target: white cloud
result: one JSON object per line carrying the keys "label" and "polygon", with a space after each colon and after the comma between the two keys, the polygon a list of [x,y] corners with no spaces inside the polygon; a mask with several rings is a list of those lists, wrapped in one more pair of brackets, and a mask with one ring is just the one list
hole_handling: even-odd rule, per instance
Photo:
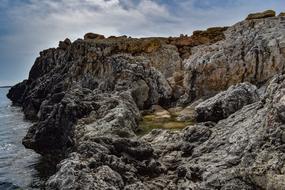
{"label": "white cloud", "polygon": [[157,19],[161,21],[165,20],[172,19],[170,14],[166,8],[150,0],[143,0],[136,6],[127,9],[123,7],[119,0],[85,0],[81,1],[77,0],[62,0],[58,1],[54,0],[47,1],[37,0],[31,0],[29,4],[24,4],[21,6],[15,7],[9,11],[9,16],[13,19],[12,25],[17,31],[9,36],[5,37],[6,42],[12,44],[22,43],[26,46],[31,46],[31,49],[24,48],[23,51],[37,50],[53,45],[58,41],[67,37],[74,39],[81,37],[86,33],[90,31],[107,35],[121,35],[122,33],[139,35],[150,35],[154,33],[150,28],[157,24],[152,21]]}
{"label": "white cloud", "polygon": [[[163,6],[151,0],[142,0],[138,3],[131,4],[129,0],[120,1],[118,0],[29,0],[27,4],[20,2],[13,6],[7,8],[6,15],[9,20],[9,33],[5,35],[0,36],[0,63],[5,65],[0,73],[1,80],[5,73],[4,68],[10,73],[12,65],[17,65],[13,71],[17,73],[14,77],[20,80],[27,77],[28,72],[35,58],[41,50],[57,46],[58,40],[63,40],[67,37],[73,40],[78,38],[82,38],[85,33],[92,32],[103,34],[107,36],[112,35],[125,35],[144,36],[157,35],[160,33],[159,24],[169,20],[173,19],[169,11]],[[0,2],[3,6],[7,6],[7,0],[0,0]],[[165,30],[164,35],[170,31]]]}

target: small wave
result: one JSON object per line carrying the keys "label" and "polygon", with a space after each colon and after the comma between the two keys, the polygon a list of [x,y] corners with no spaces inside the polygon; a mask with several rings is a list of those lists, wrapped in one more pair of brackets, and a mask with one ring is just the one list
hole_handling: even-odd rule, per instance
{"label": "small wave", "polygon": [[12,144],[3,144],[1,145],[0,143],[0,151],[9,151],[15,148],[16,146]]}
{"label": "small wave", "polygon": [[1,189],[6,190],[20,190],[21,188],[11,183],[7,182],[0,182],[0,189],[3,190]]}

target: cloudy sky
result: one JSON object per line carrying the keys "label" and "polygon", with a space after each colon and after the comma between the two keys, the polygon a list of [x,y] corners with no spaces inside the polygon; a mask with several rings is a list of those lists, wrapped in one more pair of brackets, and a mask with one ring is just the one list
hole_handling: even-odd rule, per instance
{"label": "cloudy sky", "polygon": [[213,26],[222,26],[231,25],[238,21],[243,20],[248,13],[260,11],[268,9],[273,9],[280,13],[282,7],[285,11],[285,0],[0,0],[0,85],[12,85],[28,77],[29,70],[38,54],[41,50],[57,46],[59,40],[63,40],[67,37],[73,40],[78,38],[82,38],[85,33],[90,32],[100,33],[106,35],[127,35],[136,37],[149,36],[176,36],[182,34],[191,34],[193,30],[202,29]]}

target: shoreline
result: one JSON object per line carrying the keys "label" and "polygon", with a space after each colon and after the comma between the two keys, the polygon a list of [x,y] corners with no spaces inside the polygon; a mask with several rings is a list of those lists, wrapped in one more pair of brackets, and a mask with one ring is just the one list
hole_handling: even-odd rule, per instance
{"label": "shoreline", "polygon": [[[268,12],[251,15],[246,19],[228,28],[213,28],[206,31],[195,32],[192,37],[182,36],[177,38],[163,39],[152,38],[136,39],[124,37],[105,38],[102,34],[87,33],[84,38],[72,42],[68,39],[60,42],[58,47],[42,51],[30,72],[29,79],[12,87],[7,96],[13,102],[22,106],[26,118],[36,122],[29,129],[23,140],[24,146],[46,157],[59,156],[62,161],[58,164],[56,173],[49,178],[45,185],[50,189],[123,189],[127,190],[138,189],[180,189],[187,187],[194,189],[255,189],[259,187],[266,187],[270,189],[280,189],[285,172],[280,173],[285,166],[284,156],[285,130],[283,126],[285,122],[285,84],[284,65],[285,55],[284,16],[276,16],[271,11],[269,16]],[[147,133],[140,136],[136,135],[144,124]],[[182,126],[180,130],[170,130],[178,124]],[[263,81],[268,81],[260,88],[256,87]],[[165,126],[164,121],[172,122]],[[282,174],[282,178],[275,177]],[[167,129],[158,129],[162,126]]]}

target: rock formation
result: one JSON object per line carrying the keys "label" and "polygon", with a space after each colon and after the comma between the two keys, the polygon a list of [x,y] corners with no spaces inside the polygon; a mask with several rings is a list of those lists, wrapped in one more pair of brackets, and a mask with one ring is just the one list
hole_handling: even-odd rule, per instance
{"label": "rock formation", "polygon": [[285,51],[285,37],[284,33],[285,29],[285,17],[271,17],[264,19],[246,20],[238,23],[228,29],[225,33],[225,40],[220,41],[209,46],[199,46],[192,49],[192,54],[189,59],[184,61],[184,66],[186,70],[184,85],[186,87],[191,100],[204,95],[213,95],[222,90],[226,90],[231,85],[244,82],[249,82],[259,86],[278,73],[282,73],[285,69],[284,65]]}
{"label": "rock formation", "polygon": [[[41,52],[30,72],[28,79],[11,88],[8,95],[15,105],[22,106],[26,118],[35,121],[23,140],[23,144],[50,159],[60,160],[57,172],[46,181],[46,189],[122,189],[126,190],[143,189],[234,189],[284,189],[285,173],[285,127],[285,79],[284,73],[285,39],[285,18],[281,15],[276,17],[270,11],[259,14],[249,15],[248,19],[228,28],[211,28],[205,31],[195,31],[192,36],[185,36],[165,38],[129,38],[125,36],[107,38],[98,34],[88,33],[84,37],[73,42],[67,39],[59,43],[59,47],[46,50]],[[182,121],[196,118],[196,122],[181,130],[155,129],[146,134],[138,135],[142,115],[153,109],[155,117],[165,117]]]}

